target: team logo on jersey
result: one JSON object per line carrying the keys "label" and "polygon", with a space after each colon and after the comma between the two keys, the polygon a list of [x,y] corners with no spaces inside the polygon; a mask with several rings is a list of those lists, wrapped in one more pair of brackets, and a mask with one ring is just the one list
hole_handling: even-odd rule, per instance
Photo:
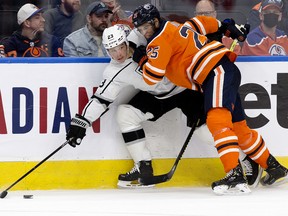
{"label": "team logo on jersey", "polygon": [[109,34],[111,35],[108,35],[108,40],[112,40],[114,38],[113,34]]}
{"label": "team logo on jersey", "polygon": [[274,44],[270,47],[269,52],[271,56],[283,56],[287,55],[284,48],[281,46],[277,44]]}
{"label": "team logo on jersey", "polygon": [[145,4],[143,7],[145,8],[143,9],[149,10],[153,7],[152,6],[150,3]]}

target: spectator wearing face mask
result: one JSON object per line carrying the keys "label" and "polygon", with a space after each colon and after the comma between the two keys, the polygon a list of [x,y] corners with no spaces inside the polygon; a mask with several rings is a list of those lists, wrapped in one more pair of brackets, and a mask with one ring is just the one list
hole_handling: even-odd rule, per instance
{"label": "spectator wearing face mask", "polygon": [[260,10],[259,17],[261,21],[260,25],[253,30],[249,33],[245,42],[242,48],[242,55],[270,56],[284,56],[288,54],[288,39],[286,34],[281,30],[277,28],[278,23],[282,20],[282,12],[283,4],[282,0],[264,0],[261,5]]}
{"label": "spectator wearing face mask", "polygon": [[[249,13],[248,16],[248,22],[250,25],[250,30],[252,30],[260,25],[261,22],[259,18],[259,11],[261,7],[261,3],[266,0],[259,1],[259,3],[255,5]],[[288,35],[288,0],[282,0],[283,4],[282,11],[282,16],[281,20],[277,26],[279,29],[284,31],[286,35],[287,33]]]}

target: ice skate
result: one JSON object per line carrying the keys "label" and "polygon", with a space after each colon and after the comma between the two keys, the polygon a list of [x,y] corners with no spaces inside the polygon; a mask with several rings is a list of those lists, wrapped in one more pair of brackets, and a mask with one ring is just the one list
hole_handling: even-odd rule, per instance
{"label": "ice skate", "polygon": [[130,171],[125,174],[120,174],[118,177],[118,181],[117,186],[120,188],[146,188],[153,187],[156,185],[144,185],[140,183],[140,178],[148,178],[153,176],[153,172],[152,163],[151,161],[140,161],[139,163],[135,163],[134,167]]}
{"label": "ice skate", "polygon": [[260,182],[263,186],[272,185],[274,186],[283,184],[284,183],[288,182],[288,178],[287,176],[288,172],[287,168],[286,168],[283,166],[270,154],[267,160],[267,162],[268,168],[264,170],[268,173],[260,180]]}
{"label": "ice skate", "polygon": [[212,184],[212,188],[213,192],[217,195],[229,195],[227,194],[234,195],[247,194],[251,192],[251,191],[248,186],[247,181],[244,175],[243,176],[243,171],[241,165],[239,164],[234,169],[230,170],[224,178],[218,181],[213,182]]}
{"label": "ice skate", "polygon": [[258,185],[262,176],[263,170],[264,169],[260,166],[248,156],[246,156],[241,162],[242,167],[245,175],[247,179],[248,185],[252,187],[252,188],[256,188]]}

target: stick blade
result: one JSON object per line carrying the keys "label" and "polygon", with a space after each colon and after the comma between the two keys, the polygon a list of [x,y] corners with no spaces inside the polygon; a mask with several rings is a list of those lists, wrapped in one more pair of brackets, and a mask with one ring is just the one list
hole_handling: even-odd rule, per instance
{"label": "stick blade", "polygon": [[140,180],[141,184],[146,185],[152,185],[166,182],[170,180],[171,178],[168,174],[164,174],[162,175],[154,176],[150,178],[141,178]]}
{"label": "stick blade", "polygon": [[0,198],[2,198],[2,199],[6,197],[8,193],[6,189],[5,191],[4,191],[0,194]]}

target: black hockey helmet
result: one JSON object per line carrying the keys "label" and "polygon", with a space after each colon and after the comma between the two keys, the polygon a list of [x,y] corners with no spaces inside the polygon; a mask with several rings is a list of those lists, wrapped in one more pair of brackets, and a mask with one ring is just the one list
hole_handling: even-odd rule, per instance
{"label": "black hockey helmet", "polygon": [[153,5],[149,3],[143,5],[138,7],[134,12],[132,18],[133,23],[135,27],[138,27],[147,22],[151,21],[155,18],[161,19],[160,18],[160,14],[157,8]]}

